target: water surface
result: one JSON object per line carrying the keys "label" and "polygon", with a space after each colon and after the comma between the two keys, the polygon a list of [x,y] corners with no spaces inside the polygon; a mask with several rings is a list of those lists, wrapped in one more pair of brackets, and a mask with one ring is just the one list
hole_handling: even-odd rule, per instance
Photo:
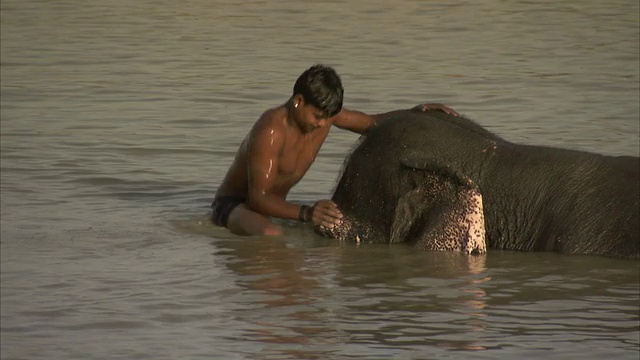
{"label": "water surface", "polygon": [[[1,294],[0,349],[2,359],[423,359],[582,358],[637,359],[640,343],[638,262],[596,257],[490,251],[485,257],[419,252],[404,247],[341,245],[314,235],[310,229],[288,222],[284,238],[238,238],[207,223],[208,206],[244,135],[262,111],[287,100],[296,77],[313,63],[332,64],[343,77],[346,107],[373,113],[408,107],[424,102],[443,102],[510,140],[618,155],[639,155],[639,10],[638,1],[524,1],[444,2],[394,1],[308,2],[161,1],[2,1],[0,7],[1,132],[0,263]],[[333,129],[314,166],[290,194],[290,200],[307,203],[329,197],[343,160],[358,136]]]}

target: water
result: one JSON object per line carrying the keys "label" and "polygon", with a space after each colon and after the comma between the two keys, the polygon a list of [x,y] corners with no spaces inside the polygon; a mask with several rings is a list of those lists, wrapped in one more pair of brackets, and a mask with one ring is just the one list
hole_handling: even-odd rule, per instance
{"label": "water", "polygon": [[[163,1],[1,1],[1,209],[1,293],[1,359],[425,359],[580,358],[637,359],[640,343],[638,262],[587,256],[490,251],[486,258],[419,252],[404,247],[340,245],[312,234],[311,229],[289,222],[283,238],[238,238],[207,223],[208,205],[243,136],[263,110],[285,102],[296,78],[308,66],[320,62],[335,66],[346,85],[345,106],[371,113],[409,107],[424,102],[443,102],[510,140],[613,154],[640,155],[639,5],[636,0],[539,2],[535,1],[434,2],[398,1],[305,2]],[[306,202],[329,197],[342,162],[357,136],[333,129],[315,164],[290,195],[292,201]]]}

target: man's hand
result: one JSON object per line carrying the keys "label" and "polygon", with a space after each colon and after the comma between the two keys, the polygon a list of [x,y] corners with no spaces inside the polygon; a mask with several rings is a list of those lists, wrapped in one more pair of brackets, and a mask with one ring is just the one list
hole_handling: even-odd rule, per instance
{"label": "man's hand", "polygon": [[325,227],[331,229],[335,226],[339,225],[343,216],[342,212],[338,208],[334,202],[330,200],[320,200],[307,210],[311,214],[308,218],[313,224]]}
{"label": "man's hand", "polygon": [[413,108],[413,110],[421,111],[425,112],[435,110],[439,110],[451,115],[456,116],[460,116],[457,112],[450,108],[442,104],[435,103],[437,104],[420,104]]}

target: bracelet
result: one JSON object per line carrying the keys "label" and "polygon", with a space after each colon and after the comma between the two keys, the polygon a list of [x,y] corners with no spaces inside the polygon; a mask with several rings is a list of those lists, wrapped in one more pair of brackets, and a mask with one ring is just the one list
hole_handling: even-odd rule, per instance
{"label": "bracelet", "polygon": [[298,215],[298,219],[303,222],[307,222],[307,212],[310,207],[306,205],[301,205],[300,210]]}

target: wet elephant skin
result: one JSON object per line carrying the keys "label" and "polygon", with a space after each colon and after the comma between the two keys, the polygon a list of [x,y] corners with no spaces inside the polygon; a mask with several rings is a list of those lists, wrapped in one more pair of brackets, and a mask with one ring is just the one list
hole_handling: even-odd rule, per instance
{"label": "wet elephant skin", "polygon": [[[433,214],[448,211],[447,199],[454,209],[462,203],[452,200],[462,192],[477,189],[482,197],[486,230],[486,243],[489,248],[527,251],[556,251],[568,254],[590,254],[639,259],[640,227],[640,160],[633,156],[610,156],[561,148],[516,144],[503,139],[463,116],[456,117],[437,111],[425,113],[407,109],[390,117],[360,139],[350,156],[346,159],[333,199],[344,212],[346,225],[330,231],[318,231],[324,234],[342,239],[376,243],[385,242],[420,242],[415,238],[439,230]],[[412,190],[422,197],[413,197],[408,206],[402,202]],[[404,208],[405,224],[399,224],[397,212]],[[423,201],[426,193],[429,205],[421,207],[414,203]],[[397,237],[398,228],[405,228],[401,238]]]}

